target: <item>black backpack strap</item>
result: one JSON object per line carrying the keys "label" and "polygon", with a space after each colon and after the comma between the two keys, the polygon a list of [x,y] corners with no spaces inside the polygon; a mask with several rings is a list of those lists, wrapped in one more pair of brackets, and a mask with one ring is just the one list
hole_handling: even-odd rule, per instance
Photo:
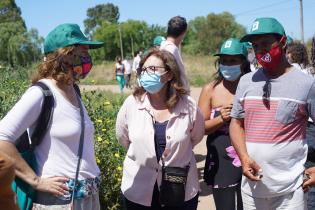
{"label": "black backpack strap", "polygon": [[79,96],[81,99],[81,92],[79,86],[75,83],[74,82],[73,86],[76,92]]}
{"label": "black backpack strap", "polygon": [[31,137],[32,144],[31,146],[32,148],[40,144],[45,134],[50,122],[52,116],[54,104],[54,98],[52,93],[48,86],[42,82],[37,82],[32,86],[38,86],[42,90],[44,97],[42,108],[39,116],[37,122],[37,124],[33,133]]}

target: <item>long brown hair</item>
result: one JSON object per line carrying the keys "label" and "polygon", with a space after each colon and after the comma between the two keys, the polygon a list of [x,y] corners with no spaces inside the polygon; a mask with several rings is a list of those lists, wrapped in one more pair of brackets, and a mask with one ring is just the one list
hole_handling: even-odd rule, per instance
{"label": "long brown hair", "polygon": [[[183,95],[187,94],[187,92],[184,88],[180,78],[180,70],[178,65],[173,55],[167,51],[163,50],[151,49],[145,56],[141,61],[139,65],[139,69],[137,70],[138,74],[137,76],[139,77],[142,70],[142,68],[144,64],[149,57],[154,56],[160,59],[161,59],[165,66],[165,70],[170,72],[173,76],[173,78],[165,84],[167,87],[167,98],[166,105],[168,109],[173,109]],[[136,87],[135,91],[133,92],[133,96],[137,98],[140,102],[142,96],[146,92],[144,88],[142,87]]]}
{"label": "long brown hair", "polygon": [[38,71],[34,74],[32,78],[32,82],[33,84],[37,82],[39,80],[45,78],[52,78],[56,80],[58,82],[65,84],[69,84],[73,83],[74,78],[73,80],[72,72],[68,70],[68,66],[72,66],[73,62],[73,52],[76,46],[70,46],[62,48],[61,48],[57,50],[54,52],[48,54],[43,62],[39,64],[38,69]]}

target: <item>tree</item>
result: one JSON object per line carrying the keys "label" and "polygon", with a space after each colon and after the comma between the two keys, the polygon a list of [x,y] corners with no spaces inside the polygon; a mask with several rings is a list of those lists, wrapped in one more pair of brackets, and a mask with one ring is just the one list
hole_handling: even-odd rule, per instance
{"label": "tree", "polygon": [[239,38],[246,32],[244,27],[236,22],[234,16],[227,12],[225,12],[218,14],[211,13],[206,17],[197,17],[193,20],[189,22],[189,27],[187,35],[187,38],[184,43],[184,49],[182,49],[188,53],[193,54],[199,53],[202,54],[213,54],[218,51],[223,41],[227,39],[232,37]]}
{"label": "tree", "polygon": [[132,20],[128,20],[125,22],[123,22],[118,25],[107,21],[104,21],[100,27],[98,27],[93,35],[93,39],[101,41],[105,43],[104,47],[92,51],[93,60],[98,61],[115,59],[116,56],[120,56],[120,49],[119,30],[119,26],[121,32],[124,55],[131,54],[132,52],[132,45],[134,51],[142,50],[150,48],[153,44],[153,40],[156,35],[163,35],[165,32],[165,28],[155,25],[149,26],[146,22],[142,21]]}
{"label": "tree", "polygon": [[41,48],[42,38],[39,37],[37,30],[31,29],[28,33],[24,21],[22,18],[20,9],[16,5],[14,0],[1,0],[0,3],[0,63],[8,64],[11,66],[26,65],[35,61],[39,59],[41,55]]}
{"label": "tree", "polygon": [[87,19],[84,20],[85,30],[86,35],[90,35],[95,31],[97,27],[101,26],[103,21],[107,21],[110,23],[117,23],[120,15],[119,12],[119,8],[113,4],[112,3],[109,3],[105,4],[101,4],[94,7],[88,9],[87,12]]}

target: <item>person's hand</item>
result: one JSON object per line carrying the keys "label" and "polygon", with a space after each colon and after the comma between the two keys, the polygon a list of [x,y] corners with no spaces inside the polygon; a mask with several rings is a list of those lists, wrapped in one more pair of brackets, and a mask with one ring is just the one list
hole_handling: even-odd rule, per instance
{"label": "person's hand", "polygon": [[232,104],[230,104],[228,105],[223,106],[220,110],[220,115],[223,121],[225,122],[229,122],[231,119],[230,112],[231,114]]}
{"label": "person's hand", "polygon": [[69,179],[65,177],[51,177],[49,178],[39,178],[34,188],[38,191],[51,193],[52,194],[56,196],[62,196],[68,192],[69,190],[67,186],[64,183],[68,181]]}
{"label": "person's hand", "polygon": [[303,181],[302,187],[304,192],[306,192],[310,189],[309,188],[315,185],[315,167],[311,167],[311,168],[306,169],[304,173],[305,175],[305,177]]}
{"label": "person's hand", "polygon": [[260,181],[263,176],[262,174],[262,170],[258,164],[253,160],[249,157],[246,157],[241,160],[242,167],[244,176],[245,176],[252,181]]}

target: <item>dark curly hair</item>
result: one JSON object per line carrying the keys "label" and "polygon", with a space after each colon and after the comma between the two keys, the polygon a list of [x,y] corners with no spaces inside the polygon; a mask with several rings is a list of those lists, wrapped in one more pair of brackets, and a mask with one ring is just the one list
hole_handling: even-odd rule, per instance
{"label": "dark curly hair", "polygon": [[295,63],[302,64],[303,68],[306,68],[309,64],[308,55],[307,50],[304,44],[298,42],[294,42],[289,45],[288,44],[287,53],[290,53],[291,55],[292,62]]}

